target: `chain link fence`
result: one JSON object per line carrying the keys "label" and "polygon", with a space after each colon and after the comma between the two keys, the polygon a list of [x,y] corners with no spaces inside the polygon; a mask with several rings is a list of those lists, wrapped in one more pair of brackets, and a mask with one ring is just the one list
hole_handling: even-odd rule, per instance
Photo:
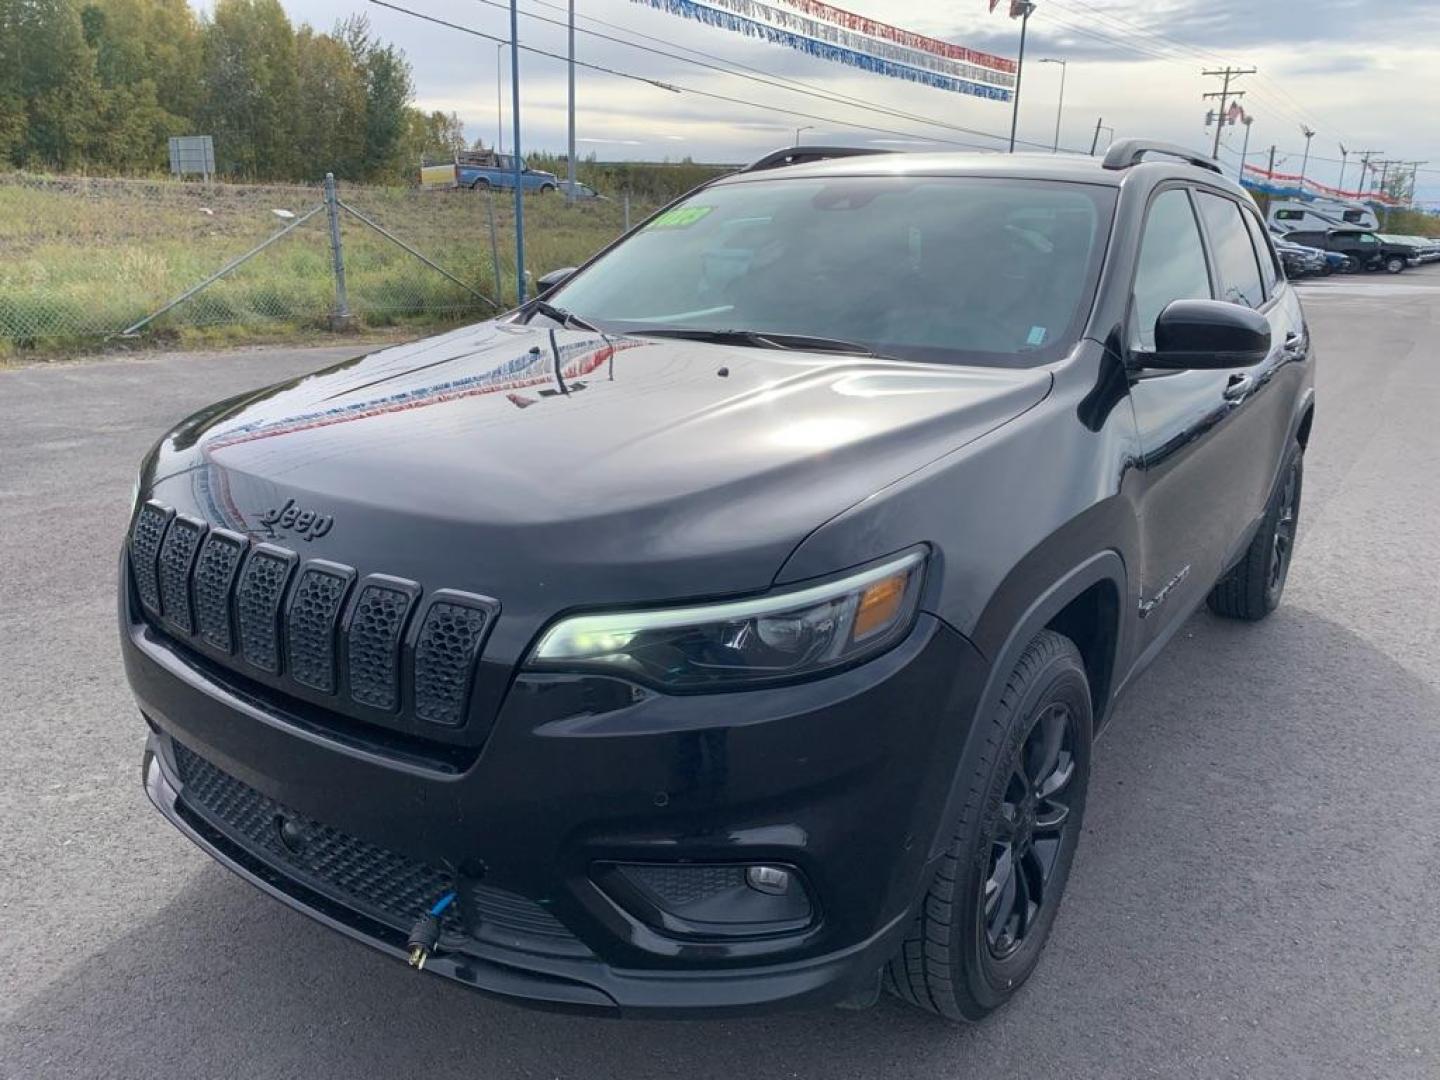
{"label": "chain link fence", "polygon": [[[479,318],[515,303],[513,197],[504,193],[340,186],[330,202],[323,186],[258,185],[56,177],[0,173],[0,348],[91,343],[122,336],[163,337],[186,327],[293,328],[437,323]],[[525,197],[527,272],[535,276],[582,260],[650,211],[623,198],[568,203],[558,194]]]}

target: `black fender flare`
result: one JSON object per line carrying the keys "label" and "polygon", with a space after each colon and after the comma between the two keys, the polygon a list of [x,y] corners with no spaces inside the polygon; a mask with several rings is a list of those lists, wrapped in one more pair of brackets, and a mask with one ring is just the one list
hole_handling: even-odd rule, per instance
{"label": "black fender flare", "polygon": [[[1123,606],[1128,595],[1126,566],[1120,553],[1113,549],[1105,549],[1092,555],[1065,573],[1034,598],[1013,626],[994,656],[989,658],[988,672],[966,735],[964,746],[932,840],[928,859],[933,860],[943,853],[951,841],[951,825],[958,818],[967,795],[966,786],[976,767],[981,748],[982,719],[997,708],[1008,678],[1028,644],[1069,603],[1096,584],[1107,582],[1112,583]],[[1107,689],[1106,698],[1094,719],[1098,727],[1111,695]],[[1117,654],[1121,650],[1117,632]]]}

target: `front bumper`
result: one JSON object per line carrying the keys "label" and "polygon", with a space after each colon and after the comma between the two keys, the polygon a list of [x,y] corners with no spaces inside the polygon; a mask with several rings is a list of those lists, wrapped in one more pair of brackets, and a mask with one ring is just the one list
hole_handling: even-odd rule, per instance
{"label": "front bumper", "polygon": [[[255,801],[423,866],[477,879],[546,912],[574,939],[556,949],[520,934],[449,932],[425,969],[489,993],[555,1008],[685,1015],[837,1001],[871,978],[902,937],[930,869],[927,860],[985,671],[974,647],[939,621],[923,615],[909,638],[886,655],[827,679],[789,687],[707,696],[619,695],[611,680],[555,676],[515,680],[482,753],[464,768],[442,769],[297,723],[280,708],[223,682],[139,617],[122,618],[122,645],[128,676],[152,731],[145,751],[145,789],[161,813],[218,861],[296,909],[396,957],[405,955],[404,926],[275,854],[280,850],[226,826],[188,793],[177,755],[193,754]],[[596,868],[614,864],[781,863],[800,872],[814,905],[810,923],[781,932],[724,938],[678,933],[640,918],[601,886]]]}

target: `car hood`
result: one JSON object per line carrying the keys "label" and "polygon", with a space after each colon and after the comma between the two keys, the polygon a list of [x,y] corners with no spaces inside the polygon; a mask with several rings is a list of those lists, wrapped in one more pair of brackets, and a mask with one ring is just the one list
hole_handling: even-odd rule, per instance
{"label": "car hood", "polygon": [[[142,485],[158,499],[225,527],[358,568],[491,595],[538,614],[578,605],[728,594],[763,589],[806,533],[905,474],[985,434],[1042,400],[1052,383],[1048,371],[925,365],[825,354],[774,351],[665,339],[621,337],[491,322],[374,353],[204,410],[169,433],[151,457]],[[328,523],[323,531],[291,529],[273,513],[290,505]]]}

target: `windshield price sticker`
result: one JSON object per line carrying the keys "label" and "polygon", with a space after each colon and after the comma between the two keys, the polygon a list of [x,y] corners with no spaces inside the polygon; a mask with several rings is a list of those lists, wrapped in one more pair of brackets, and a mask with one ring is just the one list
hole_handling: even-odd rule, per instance
{"label": "windshield price sticker", "polygon": [[712,212],[713,207],[707,206],[689,206],[671,209],[659,215],[648,225],[646,229],[675,229],[688,228]]}

